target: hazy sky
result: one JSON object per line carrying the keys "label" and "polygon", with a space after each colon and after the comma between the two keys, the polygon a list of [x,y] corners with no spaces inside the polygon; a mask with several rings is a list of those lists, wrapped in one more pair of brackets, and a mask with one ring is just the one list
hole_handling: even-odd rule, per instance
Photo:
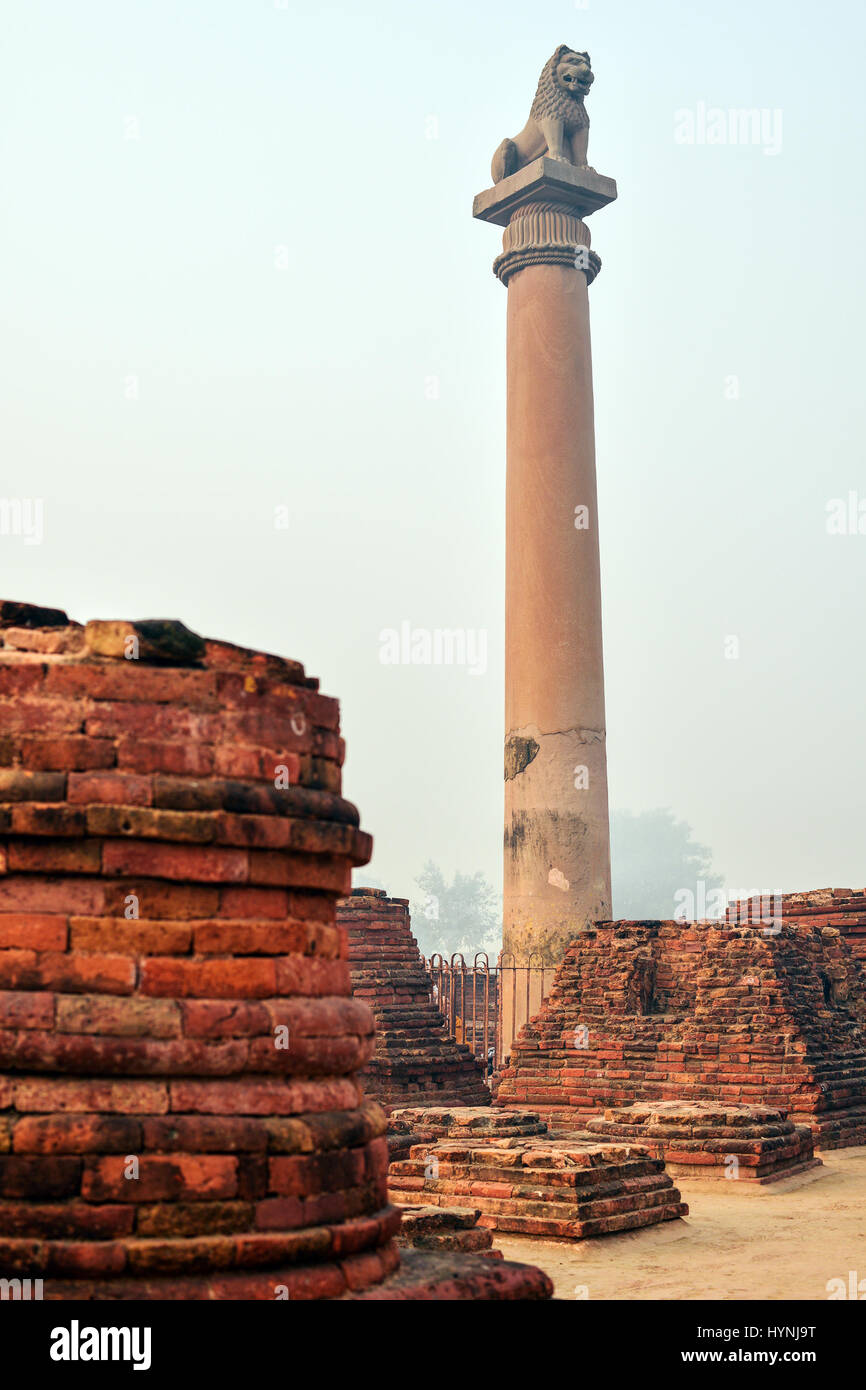
{"label": "hazy sky", "polygon": [[[502,822],[505,292],[491,272],[500,232],[471,218],[471,196],[488,185],[492,150],[524,125],[542,64],[560,42],[592,53],[590,163],[618,180],[619,200],[589,223],[605,268],[591,290],[612,806],[637,810],[666,805],[692,825],[730,884],[770,889],[865,884],[864,606],[866,534],[827,534],[827,502],[864,499],[864,10],[861,4],[765,0],[589,0],[589,5],[502,0],[333,4],[264,0],[29,0],[4,16],[2,436],[4,497],[44,499],[44,541],[0,536],[4,595],[65,607],[75,619],[176,615],[197,631],[299,658],[341,702],[348,753],[344,784],[377,844],[370,873],[404,896],[425,859],[499,881]],[[381,664],[380,632],[401,624],[487,632],[487,670]],[[763,110],[765,134],[754,144],[700,141],[713,108]]]}

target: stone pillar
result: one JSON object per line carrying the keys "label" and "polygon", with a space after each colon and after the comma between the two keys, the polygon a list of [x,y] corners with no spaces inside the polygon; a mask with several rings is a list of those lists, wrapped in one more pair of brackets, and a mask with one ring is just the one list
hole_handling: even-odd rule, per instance
{"label": "stone pillar", "polygon": [[507,288],[507,449],[504,948],[522,962],[532,955],[547,966],[559,963],[572,936],[586,924],[609,916],[611,905],[600,579],[588,288],[600,268],[584,217],[617,197],[614,181],[546,155],[530,163],[475,198],[474,216],[504,226],[503,249],[493,268]]}

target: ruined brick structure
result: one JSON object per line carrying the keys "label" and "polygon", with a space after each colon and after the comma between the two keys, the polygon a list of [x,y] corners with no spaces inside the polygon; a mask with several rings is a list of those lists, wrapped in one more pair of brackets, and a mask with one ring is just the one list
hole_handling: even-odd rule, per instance
{"label": "ruined brick structure", "polygon": [[604,1141],[590,1135],[585,1143],[551,1132],[536,1112],[464,1108],[410,1108],[391,1112],[388,1129],[399,1131],[409,1142],[391,1161],[388,1180],[390,1197],[404,1207],[420,1201],[447,1209],[454,1207],[473,1211],[481,1226],[506,1232],[571,1240],[637,1229],[688,1214],[666,1168],[665,1156],[655,1144]]}
{"label": "ruined brick structure", "polygon": [[443,1139],[455,1139],[490,1142],[537,1137],[547,1134],[548,1126],[531,1112],[504,1112],[493,1108],[487,1109],[468,1107],[411,1107],[393,1110],[389,1116],[389,1135],[411,1137],[415,1144]]}
{"label": "ruined brick structure", "polygon": [[[866,890],[836,889],[829,888],[780,895],[781,919],[791,925],[806,925],[837,928],[847,941],[855,955],[862,960],[866,959]],[[753,916],[767,915],[767,906],[776,903],[776,899],[749,899],[730,904],[727,910],[727,920],[733,922],[746,921]]]}
{"label": "ruined brick structure", "polygon": [[0,603],[0,1236],[0,1270],[6,1276],[43,1277],[45,1298],[228,1299],[394,1297],[545,1297],[551,1285],[540,1271],[481,1258],[408,1252],[402,1268],[394,1238],[401,1218],[387,1200],[385,1115],[365,1099],[356,1075],[373,1053],[373,1019],[366,1004],[352,998],[345,934],[335,923],[336,900],[348,891],[351,868],[368,860],[372,840],[358,828],[358,812],[340,796],[342,752],[336,700],[324,697],[298,663],[199,638],[176,622],[72,624],[58,611]]}
{"label": "ruined brick structure", "polygon": [[649,1151],[664,1159],[668,1174],[675,1177],[735,1180],[744,1185],[760,1185],[786,1178],[821,1165],[814,1156],[812,1130],[807,1126],[796,1126],[780,1111],[757,1105],[730,1106],[704,1101],[661,1101],[608,1109],[604,1118],[592,1117],[586,1121],[586,1130],[600,1140],[629,1141],[648,1147]]}
{"label": "ruined brick structure", "polygon": [[402,1220],[396,1239],[399,1246],[410,1246],[416,1249],[481,1254],[493,1259],[502,1259],[502,1252],[493,1247],[493,1234],[487,1227],[479,1225],[480,1209],[406,1204],[401,1206]]}
{"label": "ruined brick structure", "polygon": [[479,1225],[504,1232],[571,1240],[638,1229],[686,1215],[688,1210],[665,1170],[664,1160],[638,1145],[541,1139],[476,1140],[470,1136],[460,1141],[443,1140],[413,1147],[408,1158],[392,1161],[389,1173],[389,1195],[397,1202],[463,1207],[480,1210]]}
{"label": "ruined brick structure", "polygon": [[431,981],[411,931],[408,900],[388,897],[382,889],[358,888],[338,906],[338,922],[347,929],[353,994],[372,1008],[376,1023],[376,1050],[362,1076],[366,1092],[385,1105],[488,1105],[491,1100],[482,1069],[467,1045],[458,1043],[447,1034],[445,1020],[431,1000]]}
{"label": "ruined brick structure", "polygon": [[806,925],[775,928],[656,921],[599,923],[574,937],[542,1011],[517,1035],[495,1104],[539,1111],[553,1125],[582,1131],[589,1116],[638,1102],[709,1101],[717,1105],[761,1104],[782,1112],[796,1125],[808,1125],[823,1148],[866,1141],[866,994],[862,967],[836,928]]}

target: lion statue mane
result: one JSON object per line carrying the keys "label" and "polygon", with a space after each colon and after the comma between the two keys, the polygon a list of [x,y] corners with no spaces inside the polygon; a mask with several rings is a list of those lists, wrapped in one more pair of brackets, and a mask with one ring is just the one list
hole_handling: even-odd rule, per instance
{"label": "lion statue mane", "polygon": [[526,125],[519,135],[503,140],[493,158],[491,169],[494,182],[498,182],[545,153],[583,169],[589,169],[586,160],[589,124],[584,98],[594,80],[589,53],[573,51],[566,45],[560,45],[544,66]]}

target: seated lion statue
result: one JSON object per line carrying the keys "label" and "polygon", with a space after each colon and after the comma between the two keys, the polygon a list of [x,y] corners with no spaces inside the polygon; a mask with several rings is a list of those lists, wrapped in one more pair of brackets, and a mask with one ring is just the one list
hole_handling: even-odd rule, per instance
{"label": "seated lion statue", "polygon": [[589,119],[584,103],[584,98],[594,80],[588,53],[574,51],[561,44],[543,69],[527,123],[519,135],[503,140],[493,157],[492,176],[495,184],[545,153],[582,169],[588,169],[587,154]]}

